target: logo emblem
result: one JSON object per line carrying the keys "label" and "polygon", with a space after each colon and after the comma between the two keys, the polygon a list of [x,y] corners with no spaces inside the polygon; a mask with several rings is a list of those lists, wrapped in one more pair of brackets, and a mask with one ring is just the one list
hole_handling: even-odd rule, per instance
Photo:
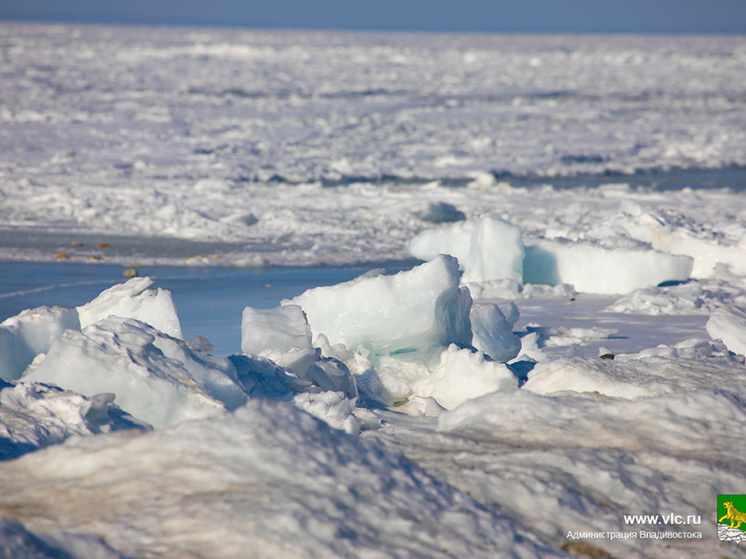
{"label": "logo emblem", "polygon": [[746,544],[746,495],[718,495],[718,540],[723,541],[732,542],[738,544],[742,543]]}

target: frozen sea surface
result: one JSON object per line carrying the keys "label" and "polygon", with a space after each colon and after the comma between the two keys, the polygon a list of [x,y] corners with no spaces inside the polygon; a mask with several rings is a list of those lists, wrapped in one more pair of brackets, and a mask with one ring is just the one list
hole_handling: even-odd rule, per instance
{"label": "frozen sea surface", "polygon": [[[742,493],[746,469],[746,99],[746,40],[742,37],[527,36],[366,34],[9,24],[0,27],[0,343],[0,555],[12,557],[571,557],[694,558],[736,556],[737,546],[717,541],[716,495]],[[419,247],[431,262],[414,261],[410,250]],[[135,269],[140,276],[126,283],[122,272]]]}

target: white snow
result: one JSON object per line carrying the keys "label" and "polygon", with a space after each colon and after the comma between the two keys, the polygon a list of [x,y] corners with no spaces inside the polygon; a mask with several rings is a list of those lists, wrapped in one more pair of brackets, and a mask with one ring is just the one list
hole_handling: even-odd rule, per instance
{"label": "white snow", "polygon": [[[165,541],[171,554],[233,558],[250,552],[257,557],[427,556],[432,557],[561,557],[559,552],[517,533],[513,523],[493,510],[479,506],[471,497],[439,482],[401,454],[331,428],[289,404],[256,399],[233,413],[142,436],[129,433],[77,441],[2,464],[0,514],[22,518],[30,530],[70,529],[88,522],[116,549],[129,556],[146,556],[160,552]],[[28,513],[40,505],[43,500],[46,520],[32,521]],[[82,487],[64,499],[48,499],[47,494],[58,495],[75,486]],[[32,490],[43,482],[46,493]]]}

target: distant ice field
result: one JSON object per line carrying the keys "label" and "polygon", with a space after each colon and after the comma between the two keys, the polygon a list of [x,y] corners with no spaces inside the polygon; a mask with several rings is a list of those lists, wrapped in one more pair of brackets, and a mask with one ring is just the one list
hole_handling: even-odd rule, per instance
{"label": "distant ice field", "polygon": [[610,189],[659,208],[674,209],[708,225],[738,217],[746,178],[746,44],[742,37],[560,36],[338,33],[15,24],[0,24],[0,259],[43,261],[54,259],[146,264],[190,264],[236,266],[343,264],[404,259],[408,240],[440,218],[429,213],[430,204],[449,203],[468,218],[496,212],[537,236],[553,236],[561,221],[578,221],[580,205],[587,221],[606,219]]}

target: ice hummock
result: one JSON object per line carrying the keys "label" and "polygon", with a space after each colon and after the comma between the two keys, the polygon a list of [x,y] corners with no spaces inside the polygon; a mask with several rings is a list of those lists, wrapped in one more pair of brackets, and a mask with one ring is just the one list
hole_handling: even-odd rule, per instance
{"label": "ice hummock", "polygon": [[457,257],[463,272],[462,282],[469,283],[508,280],[525,283],[550,285],[569,284],[581,292],[601,294],[627,294],[642,288],[668,282],[684,281],[690,277],[694,260],[690,256],[663,252],[640,246],[631,248],[625,243],[610,247],[586,240],[539,239],[524,243],[521,229],[495,216],[486,216],[443,227],[425,230],[410,241],[409,248],[411,255],[427,261],[442,253]]}
{"label": "ice hummock", "polygon": [[114,393],[100,393],[90,397],[42,383],[24,381],[16,384],[0,381],[0,460],[7,460],[52,444],[60,443],[70,437],[91,436],[125,429],[150,429],[149,425],[132,417],[114,404]]}
{"label": "ice hummock", "polygon": [[302,307],[314,335],[323,334],[330,344],[341,344],[353,351],[360,347],[368,351],[372,360],[382,356],[413,353],[430,354],[434,348],[443,348],[452,343],[463,346],[470,346],[472,334],[469,319],[471,299],[467,290],[459,287],[458,261],[450,256],[437,256],[431,262],[392,276],[363,277],[338,285],[311,289],[287,302]]}
{"label": "ice hummock", "polygon": [[116,394],[116,404],[134,416],[158,428],[169,426],[188,420],[208,417],[226,409],[234,409],[246,402],[246,395],[238,380],[234,367],[227,359],[195,352],[182,340],[176,339],[137,320],[109,317],[86,327],[79,331],[67,330],[57,339],[41,362],[27,370],[21,380],[50,383],[90,396],[103,392]]}
{"label": "ice hummock", "polygon": [[[342,359],[354,374],[350,379],[364,398],[397,406],[430,398],[439,406],[450,409],[471,398],[499,390],[514,390],[517,386],[516,377],[503,363],[516,357],[522,345],[512,330],[518,312],[508,321],[497,305],[486,304],[472,310],[470,291],[459,286],[458,263],[454,257],[441,255],[429,262],[393,276],[362,277],[347,283],[309,290],[287,303],[286,309],[298,305],[307,317],[311,333],[318,338],[322,351]],[[289,320],[288,330],[303,329]],[[249,327],[243,335],[249,339],[254,329]],[[417,404],[412,404],[407,410],[419,409]]]}
{"label": "ice hummock", "polygon": [[721,307],[714,310],[709,319],[706,325],[707,331],[713,339],[720,339],[727,347],[731,351],[746,357],[746,311],[737,307],[726,308]]}
{"label": "ice hummock", "polygon": [[472,329],[472,345],[477,349],[482,351],[494,361],[507,362],[517,357],[521,347],[521,341],[515,334],[513,329],[518,318],[518,311],[514,304],[510,304],[512,313],[507,318],[498,305],[494,303],[473,304],[470,314],[470,321]]}
{"label": "ice hummock", "polygon": [[67,330],[78,330],[110,316],[138,319],[176,338],[181,337],[181,329],[176,309],[169,292],[160,288],[150,289],[154,281],[148,277],[140,277],[112,287],[104,291],[92,301],[73,309],[57,307],[42,307],[23,311],[17,316],[6,319],[0,326],[0,377],[16,381],[36,357],[47,353],[58,338]]}
{"label": "ice hummock", "polygon": [[142,421],[160,427],[211,414],[223,409],[233,409],[246,401],[246,395],[239,383],[231,363],[192,348],[189,343],[180,339],[181,327],[170,293],[162,289],[149,289],[154,281],[148,277],[131,279],[106,290],[92,301],[73,309],[43,307],[26,311],[5,321],[0,327],[0,376],[10,380],[51,383],[92,398],[101,393],[116,394],[116,404]]}
{"label": "ice hummock", "polygon": [[274,309],[244,309],[242,325],[242,348],[245,353],[268,359],[323,389],[390,405],[431,398],[440,406],[450,408],[467,399],[493,391],[516,389],[515,376],[501,363],[515,358],[522,345],[511,329],[518,315],[514,311],[510,323],[496,305],[485,305],[471,313],[471,298],[467,289],[459,286],[457,259],[449,256],[438,256],[432,261],[396,275],[367,274],[349,282],[309,290]]}
{"label": "ice hummock", "polygon": [[561,283],[570,284],[579,292],[602,294],[627,294],[643,288],[669,282],[680,282],[688,279],[692,269],[692,258],[684,255],[675,255],[643,248],[607,248],[594,243],[553,240],[542,240],[526,247],[523,278],[525,283],[556,285]]}

